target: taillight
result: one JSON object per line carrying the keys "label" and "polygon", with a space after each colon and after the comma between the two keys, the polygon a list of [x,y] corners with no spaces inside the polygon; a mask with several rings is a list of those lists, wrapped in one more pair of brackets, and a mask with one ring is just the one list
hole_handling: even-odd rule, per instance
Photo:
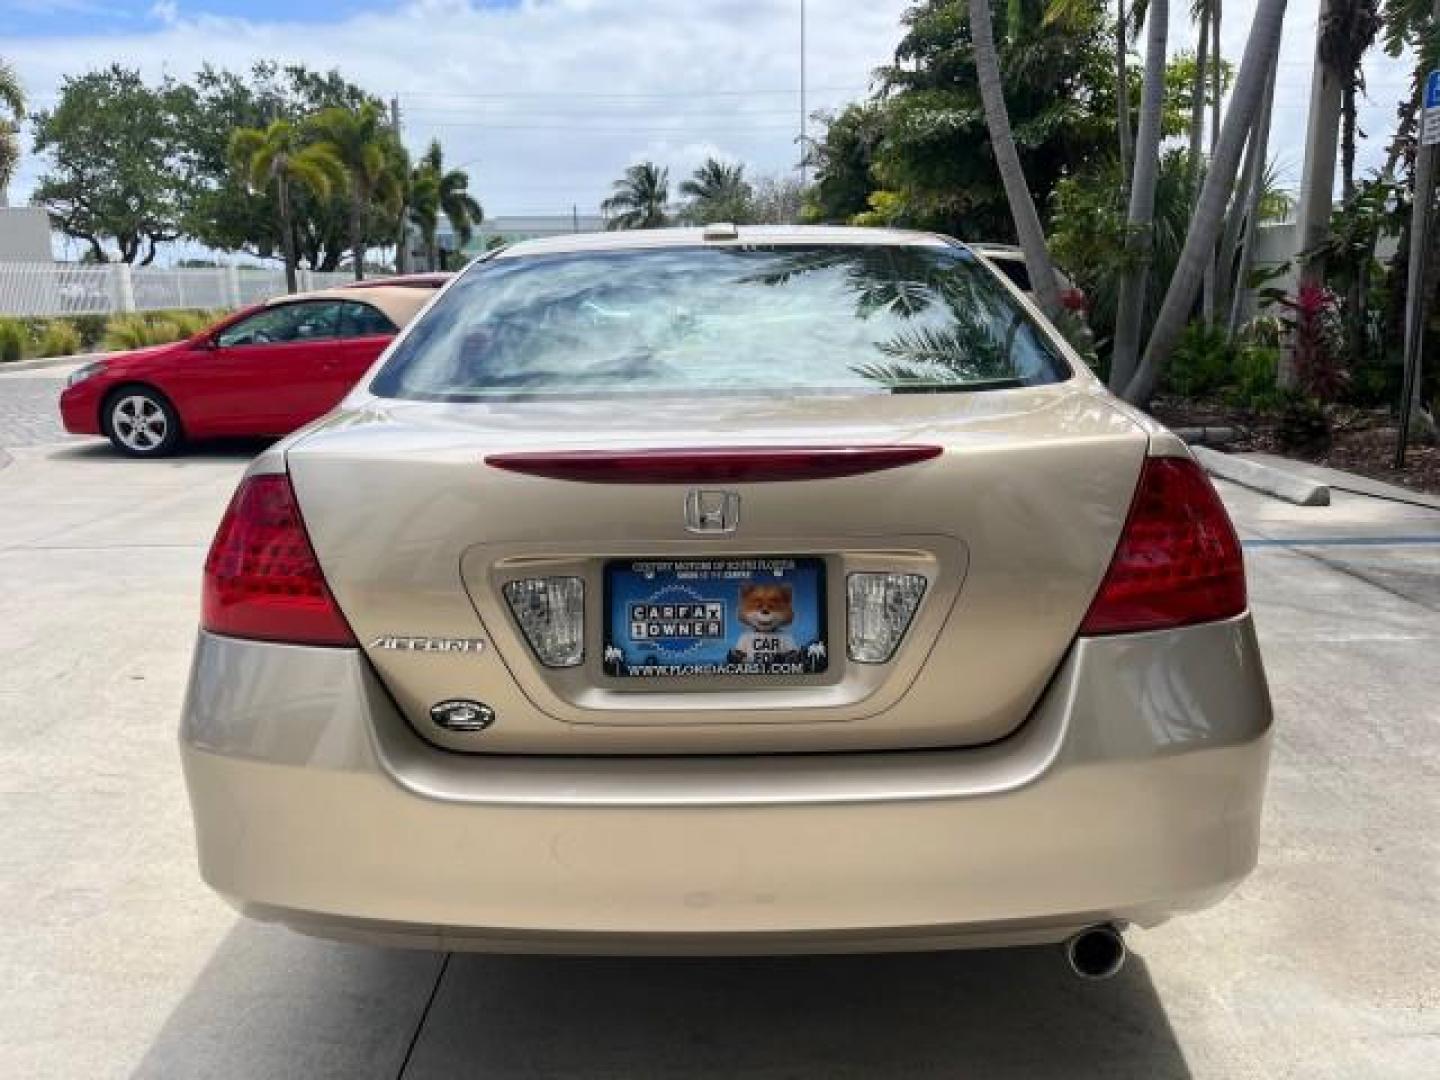
{"label": "taillight", "polygon": [[1242,613],[1248,606],[1241,551],[1235,531],[1212,484],[1197,465],[1189,459],[1164,457],[1146,459],[1125,525],[1107,573],[1080,629],[1082,636],[1171,628],[1228,618]]}
{"label": "taillight", "polygon": [[352,646],[358,644],[329,590],[308,537],[289,478],[282,474],[250,476],[239,486],[222,520],[205,563],[201,625],[208,631],[238,637],[307,645]]}

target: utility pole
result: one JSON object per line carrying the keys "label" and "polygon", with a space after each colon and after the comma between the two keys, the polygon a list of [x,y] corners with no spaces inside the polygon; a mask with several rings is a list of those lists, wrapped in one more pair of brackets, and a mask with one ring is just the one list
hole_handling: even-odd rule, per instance
{"label": "utility pole", "polygon": [[[397,274],[405,274],[409,270],[409,254],[408,207],[402,206],[398,226],[395,261]],[[401,110],[398,95],[392,95],[390,102],[390,118],[392,130],[397,143],[402,146]]]}
{"label": "utility pole", "polygon": [[806,9],[805,0],[800,0],[800,37],[799,70],[800,77],[799,92],[799,143],[801,155],[800,164],[800,177],[802,188],[807,181],[807,167],[806,158],[808,153],[807,134],[806,73]]}
{"label": "utility pole", "polygon": [[[1298,222],[1299,286],[1323,284],[1324,261],[1313,253],[1328,239],[1336,169],[1337,147],[1342,101],[1342,82],[1322,56],[1320,44],[1324,31],[1342,0],[1322,0],[1316,28],[1316,39]],[[1278,381],[1282,387],[1293,387],[1295,379],[1293,351],[1287,348],[1281,355]]]}

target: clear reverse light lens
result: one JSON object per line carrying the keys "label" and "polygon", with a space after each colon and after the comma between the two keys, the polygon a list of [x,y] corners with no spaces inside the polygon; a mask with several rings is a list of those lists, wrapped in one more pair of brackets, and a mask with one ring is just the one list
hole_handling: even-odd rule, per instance
{"label": "clear reverse light lens", "polygon": [[923,575],[863,572],[850,574],[847,579],[848,655],[852,661],[867,663],[883,663],[889,660],[903,637],[925,592],[926,580]]}
{"label": "clear reverse light lens", "polygon": [[504,595],[531,648],[542,663],[549,667],[573,667],[583,660],[583,630],[584,584],[579,577],[549,577],[536,579],[524,579],[507,582],[503,588]]}
{"label": "clear reverse light lens", "polygon": [[105,371],[105,365],[103,361],[93,361],[83,365],[72,372],[67,379],[67,386],[73,386]]}

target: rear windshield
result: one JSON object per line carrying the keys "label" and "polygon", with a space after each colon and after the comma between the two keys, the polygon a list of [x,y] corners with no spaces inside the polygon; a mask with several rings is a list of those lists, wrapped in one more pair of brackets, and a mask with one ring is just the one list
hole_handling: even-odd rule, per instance
{"label": "rear windshield", "polygon": [[968,253],[955,247],[875,246],[669,248],[498,258],[468,269],[404,338],[370,386],[378,396],[441,401],[598,395],[941,392],[1013,387],[1060,381],[1070,371],[1000,284]]}

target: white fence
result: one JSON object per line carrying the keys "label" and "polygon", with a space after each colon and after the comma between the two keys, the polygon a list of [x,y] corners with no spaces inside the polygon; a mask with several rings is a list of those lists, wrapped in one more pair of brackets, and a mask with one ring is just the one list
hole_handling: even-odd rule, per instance
{"label": "white fence", "polygon": [[[286,292],[284,270],[250,267],[166,269],[115,264],[0,263],[0,316],[39,317],[176,309],[223,309],[243,306]],[[320,273],[302,269],[299,273],[299,288],[307,290],[342,284],[352,279],[349,273]]]}

